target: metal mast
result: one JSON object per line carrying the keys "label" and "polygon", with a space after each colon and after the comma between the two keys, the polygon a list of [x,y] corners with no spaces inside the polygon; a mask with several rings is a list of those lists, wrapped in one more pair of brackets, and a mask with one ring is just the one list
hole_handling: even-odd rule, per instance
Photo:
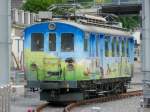
{"label": "metal mast", "polygon": [[10,35],[11,21],[10,23],[11,15],[11,0],[0,0],[0,112],[10,112],[10,94],[9,77],[9,72],[10,68],[9,64],[10,66],[9,60],[10,54],[9,50],[10,52]]}
{"label": "metal mast", "polygon": [[10,57],[9,59],[10,53],[9,54],[10,47],[9,47],[10,45],[10,35],[11,21],[10,23],[11,13],[10,0],[0,0],[0,85],[5,85],[9,83],[9,61]]}
{"label": "metal mast", "polygon": [[142,34],[143,35],[142,38],[143,36],[142,41],[142,70],[144,77],[143,83],[144,83],[143,89],[144,95],[144,105],[145,107],[149,107],[150,105],[150,0],[143,0],[143,7],[142,5],[143,11],[142,20],[143,24],[141,25],[143,25]]}

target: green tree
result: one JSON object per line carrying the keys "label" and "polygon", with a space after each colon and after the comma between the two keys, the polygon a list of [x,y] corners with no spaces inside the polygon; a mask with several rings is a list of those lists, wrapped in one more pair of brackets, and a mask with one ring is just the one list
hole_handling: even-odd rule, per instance
{"label": "green tree", "polygon": [[120,21],[123,25],[123,27],[129,29],[133,29],[137,27],[139,27],[140,23],[140,20],[138,15],[133,15],[135,16],[119,16],[118,20],[116,21]]}
{"label": "green tree", "polygon": [[37,13],[39,11],[47,11],[49,6],[53,4],[64,3],[67,1],[65,0],[27,0],[23,5],[22,7],[23,9],[24,10]]}
{"label": "green tree", "polygon": [[[49,6],[51,6],[53,4],[67,3],[68,0],[26,0],[25,4],[24,2],[22,9],[28,11],[38,13],[38,11],[48,11]],[[139,26],[140,25],[140,21],[138,15],[134,15],[136,16],[118,16],[120,17],[116,20],[121,22],[123,23],[123,27],[129,29],[134,29],[134,28]],[[76,10],[72,7],[73,8],[65,8],[61,7],[63,8],[56,8],[52,10],[54,15],[63,15],[67,13],[67,14],[71,14],[75,12],[73,11]],[[95,0],[77,0],[74,2],[79,3],[81,3],[82,6],[87,7],[91,7],[93,5],[93,1]],[[96,0],[94,1],[105,2],[111,2],[111,0]],[[73,3],[74,0],[72,0]]]}

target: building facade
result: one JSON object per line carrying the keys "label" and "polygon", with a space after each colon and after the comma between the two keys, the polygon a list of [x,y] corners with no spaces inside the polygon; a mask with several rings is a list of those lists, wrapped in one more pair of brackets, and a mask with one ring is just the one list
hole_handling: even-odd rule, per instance
{"label": "building facade", "polygon": [[15,9],[20,9],[22,5],[25,1],[26,0],[11,0],[11,7],[12,9],[17,8]]}

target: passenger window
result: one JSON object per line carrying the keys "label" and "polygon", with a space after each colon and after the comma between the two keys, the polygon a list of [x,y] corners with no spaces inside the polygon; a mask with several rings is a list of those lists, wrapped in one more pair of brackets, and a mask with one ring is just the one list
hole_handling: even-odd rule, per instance
{"label": "passenger window", "polygon": [[127,57],[129,57],[129,40],[127,40],[126,43],[126,47]]}
{"label": "passenger window", "polygon": [[41,33],[32,33],[31,38],[31,51],[43,51],[44,49],[44,35]]}
{"label": "passenger window", "polygon": [[89,47],[88,43],[89,45],[88,41],[89,37],[89,33],[85,32],[84,41],[84,51],[88,51],[88,45]]}
{"label": "passenger window", "polygon": [[107,36],[105,39],[105,56],[108,57],[109,55],[109,38]]}
{"label": "passenger window", "polygon": [[96,40],[96,55],[98,58],[99,54],[99,39],[97,35]]}
{"label": "passenger window", "polygon": [[125,54],[125,47],[124,40],[122,40],[122,55],[124,58]]}
{"label": "passenger window", "polygon": [[61,51],[64,52],[70,52],[74,51],[74,35],[71,33],[62,33],[61,38]]}
{"label": "passenger window", "polygon": [[120,50],[119,45],[119,41],[118,39],[116,43],[117,53],[118,58],[120,55]]}
{"label": "passenger window", "polygon": [[84,51],[88,51],[88,39],[86,38],[84,38]]}
{"label": "passenger window", "polygon": [[112,42],[112,57],[115,57],[115,39],[113,37]]}
{"label": "passenger window", "polygon": [[50,33],[49,36],[49,51],[56,51],[56,34],[54,33]]}

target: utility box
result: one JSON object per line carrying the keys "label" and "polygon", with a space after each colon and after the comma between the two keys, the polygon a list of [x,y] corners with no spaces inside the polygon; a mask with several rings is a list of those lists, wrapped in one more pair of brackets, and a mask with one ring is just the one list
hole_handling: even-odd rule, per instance
{"label": "utility box", "polygon": [[39,19],[43,19],[47,20],[52,19],[52,12],[44,11],[39,11]]}

